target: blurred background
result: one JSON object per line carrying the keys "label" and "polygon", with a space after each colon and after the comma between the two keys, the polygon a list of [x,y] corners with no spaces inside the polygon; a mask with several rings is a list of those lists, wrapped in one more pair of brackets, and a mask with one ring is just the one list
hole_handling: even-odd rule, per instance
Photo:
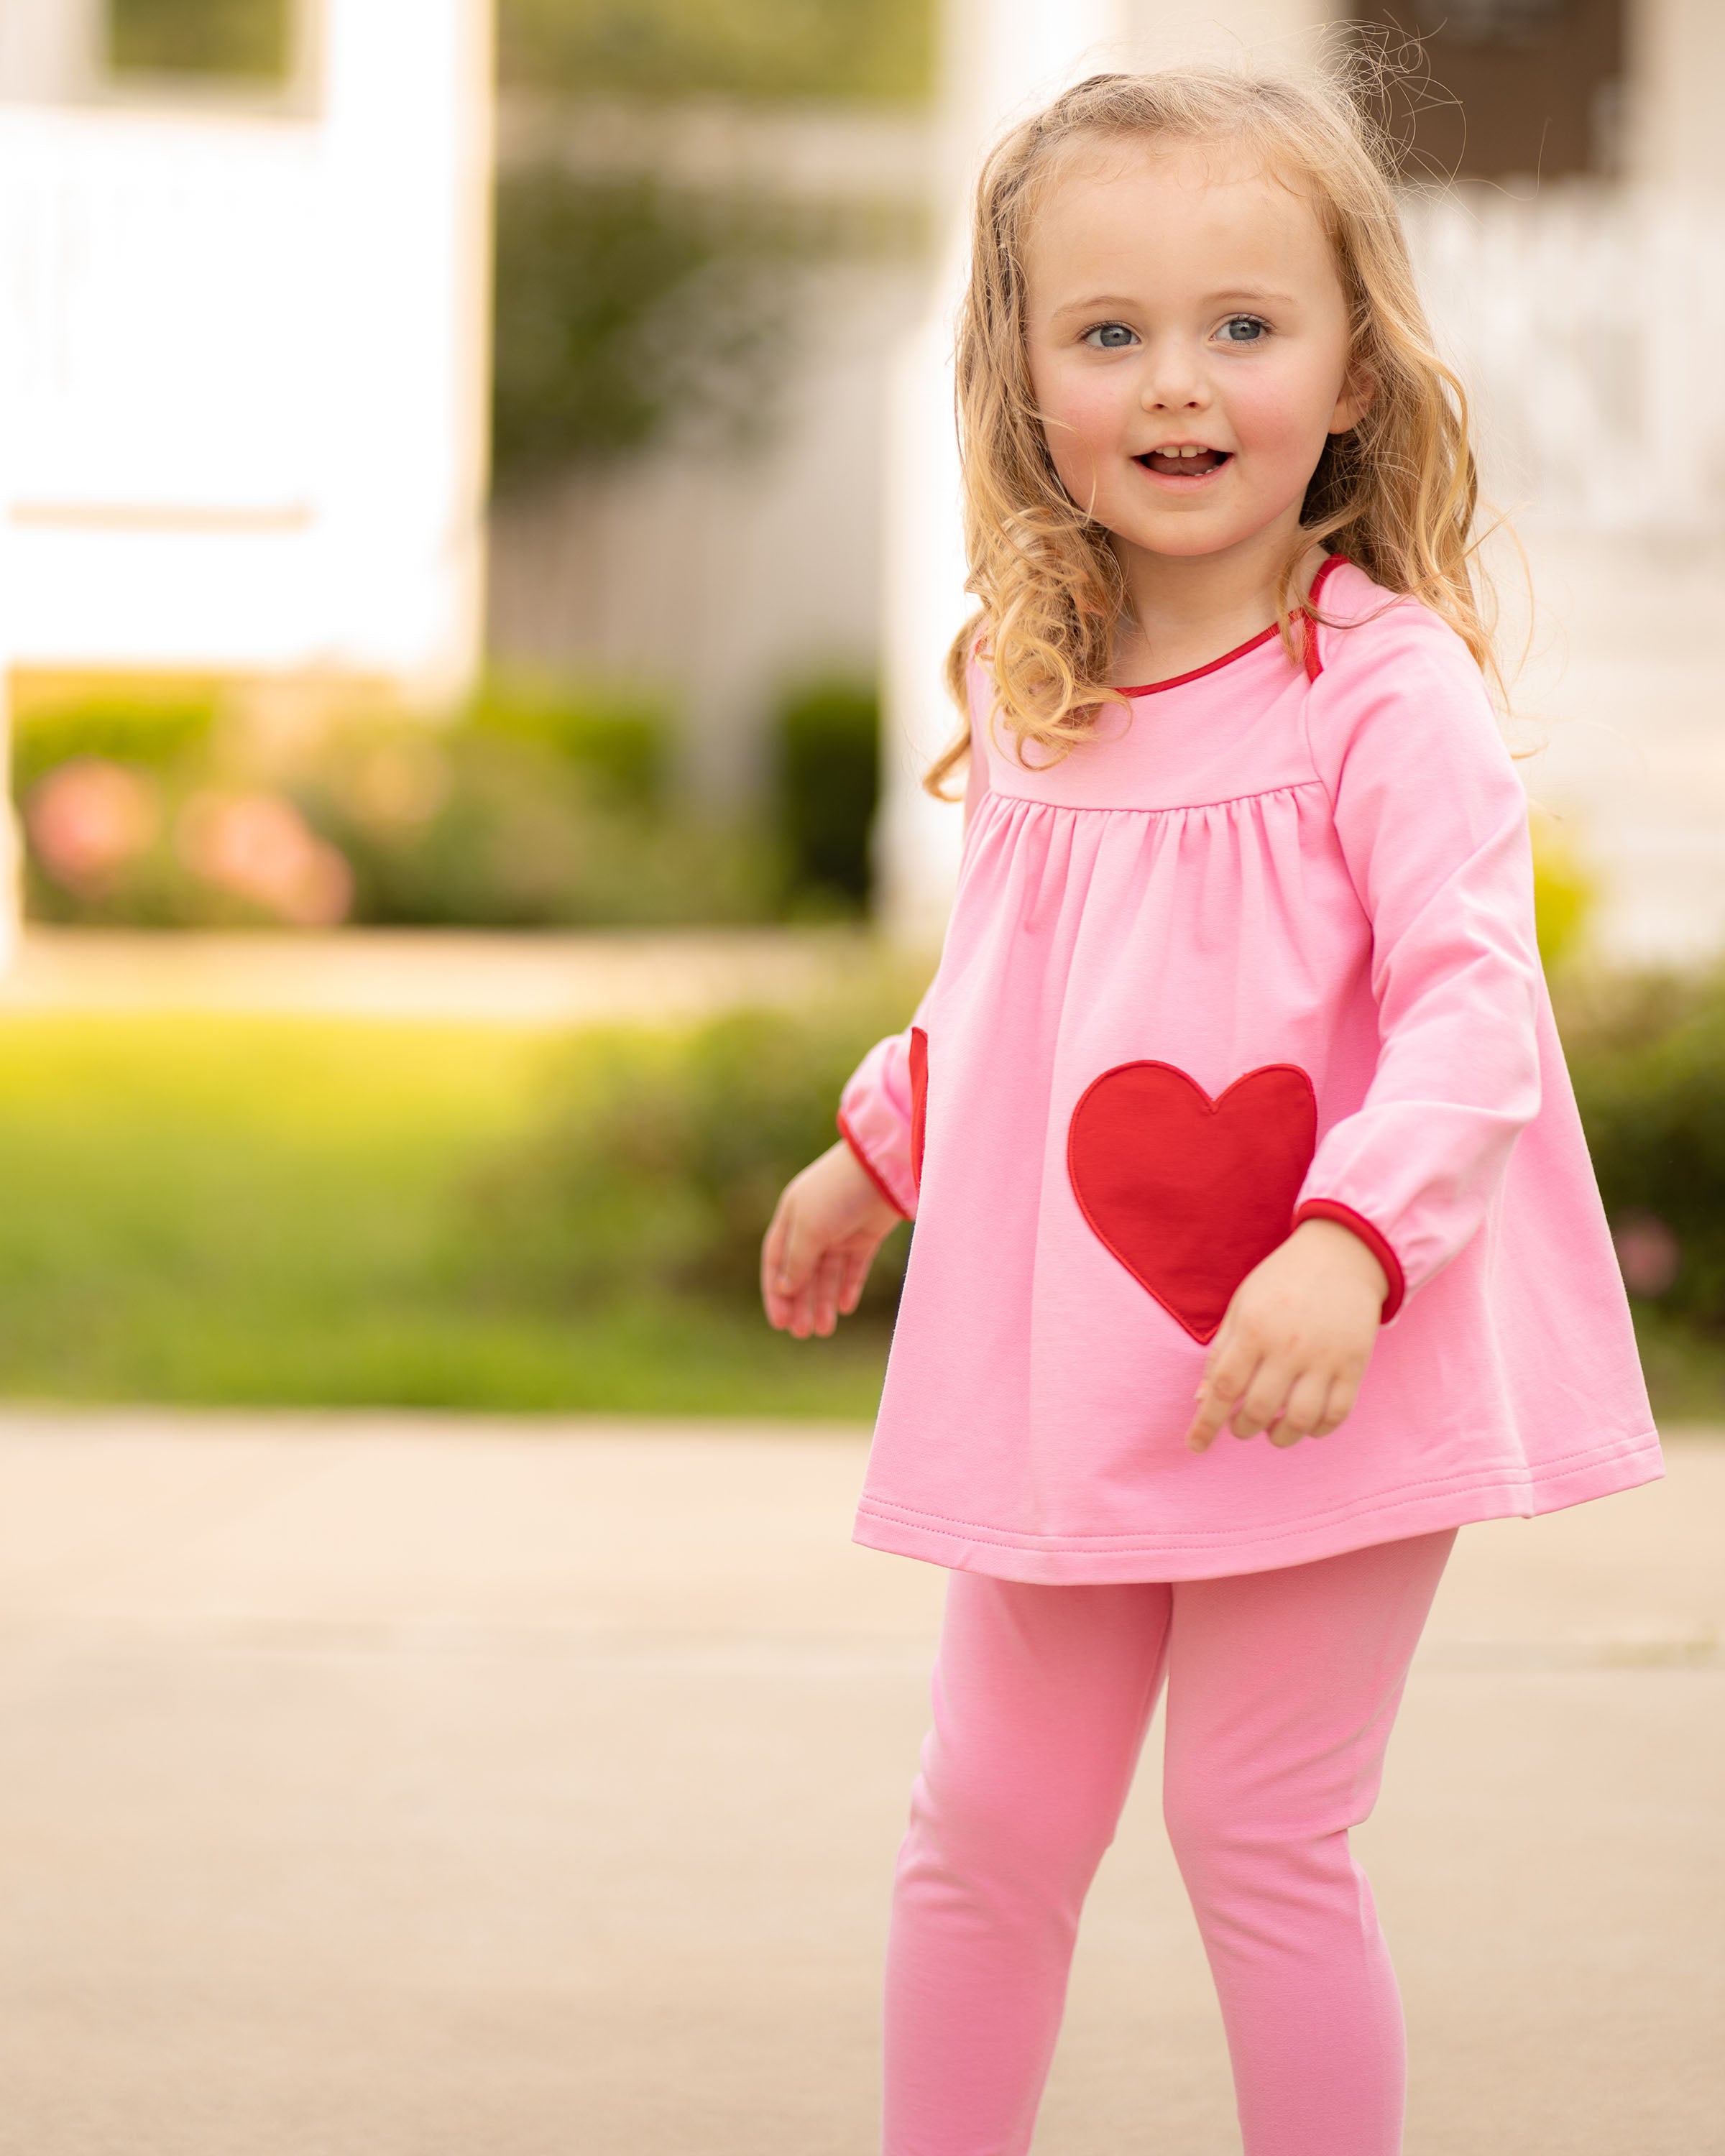
{"label": "blurred background", "polygon": [[[948,366],[967,180],[1002,121],[1081,71],[1205,52],[1299,64],[1327,46],[1380,66],[1421,275],[1481,421],[1490,492],[1526,547],[1490,544],[1537,849],[1541,939],[1668,1447],[1665,1485],[1462,1537],[1413,1676],[1381,1813],[1363,1835],[1414,2030],[1409,2147],[1425,2156],[1700,2156],[1721,2146],[1725,1460],[1725,168],[1721,0],[0,0],[0,651],[14,808],[0,836],[0,2156],[857,2156],[876,2142],[877,1992],[888,1877],[922,1729],[942,1578],[846,1542],[905,1250],[901,1229],[841,1338],[800,1347],[767,1331],[753,1293],[757,1238],[783,1180],[829,1142],[841,1080],[927,980],[953,876],[958,819],[916,785],[948,727],[937,663],[962,609]],[[1090,1904],[1040,2156],[1209,2156],[1235,2145],[1228,2061],[1200,1947],[1161,1830],[1151,1760]]]}
{"label": "blurred background", "polygon": [[0,1071],[0,1390],[38,1398],[867,1413],[901,1253],[845,1343],[810,1353],[766,1337],[750,1305],[752,1247],[781,1179],[827,1140],[836,1082],[924,978],[952,880],[957,819],[919,794],[916,773],[947,727],[936,669],[959,608],[946,367],[967,174],[1001,120],[1081,65],[1147,64],[1196,49],[1300,64],[1327,43],[1385,64],[1383,112],[1404,146],[1408,218],[1441,336],[1476,399],[1491,494],[1527,548],[1537,606],[1507,543],[1491,543],[1541,870],[1542,934],[1661,1404],[1708,1411],[1725,1401],[1725,404],[1713,352],[1725,307],[1725,151],[1712,112],[1725,18],[1708,0],[1359,0],[1346,20],[1311,0],[1251,0],[1197,18],[1142,0],[0,0],[0,606],[19,892]]}

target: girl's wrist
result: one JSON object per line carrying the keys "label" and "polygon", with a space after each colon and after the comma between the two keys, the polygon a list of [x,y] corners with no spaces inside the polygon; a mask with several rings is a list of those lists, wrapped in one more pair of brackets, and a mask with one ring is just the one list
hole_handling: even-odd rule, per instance
{"label": "girl's wrist", "polygon": [[1381,1306],[1389,1295],[1391,1285],[1384,1265],[1365,1241],[1343,1223],[1325,1218],[1308,1219],[1294,1229],[1290,1240],[1324,1255],[1324,1262],[1347,1267],[1370,1287],[1377,1302]]}
{"label": "girl's wrist", "polygon": [[842,1188],[847,1208],[854,1210],[860,1220],[870,1220],[877,1213],[889,1228],[903,1217],[898,1208],[889,1199],[875,1176],[847,1138],[842,1137],[817,1158],[805,1173],[818,1173],[824,1183]]}

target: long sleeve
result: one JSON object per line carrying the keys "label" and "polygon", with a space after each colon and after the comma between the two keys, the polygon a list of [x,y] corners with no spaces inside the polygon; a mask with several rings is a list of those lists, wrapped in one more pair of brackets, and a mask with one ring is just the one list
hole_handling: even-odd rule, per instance
{"label": "long sleeve", "polygon": [[1368,626],[1327,638],[1327,665],[1308,701],[1308,737],[1350,875],[1373,927],[1372,984],[1379,1014],[1379,1055],[1364,1101],[1322,1136],[1293,1217],[1338,1219],[1363,1237],[1390,1276],[1384,1319],[1455,1257],[1482,1224],[1519,1133],[1538,1111],[1541,1091],[1536,1024],[1540,990],[1526,803],[1476,666],[1461,640],[1425,609],[1404,602]]}
{"label": "long sleeve", "polygon": [[837,1119],[839,1132],[882,1195],[906,1219],[916,1216],[917,1181],[914,1153],[917,1111],[913,1068],[920,1032],[914,1028],[880,1041],[867,1055],[844,1089]]}
{"label": "long sleeve", "polygon": [[[927,1036],[921,1026],[915,1024],[872,1048],[844,1089],[837,1121],[840,1133],[882,1194],[906,1218],[915,1218],[920,1177],[922,1106],[926,1093]],[[963,822],[966,835],[989,786],[985,721],[993,690],[980,660],[973,657],[967,676],[972,740],[963,801]]]}

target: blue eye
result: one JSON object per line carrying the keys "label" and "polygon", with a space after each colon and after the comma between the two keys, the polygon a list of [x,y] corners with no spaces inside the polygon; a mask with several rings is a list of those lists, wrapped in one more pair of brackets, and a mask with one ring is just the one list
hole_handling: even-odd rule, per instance
{"label": "blue eye", "polygon": [[1125,325],[1115,322],[1098,325],[1086,332],[1083,340],[1094,348],[1109,350],[1122,349],[1137,341],[1135,333]]}
{"label": "blue eye", "polygon": [[1242,315],[1230,318],[1222,325],[1220,333],[1224,341],[1241,345],[1262,341],[1269,332],[1269,326],[1260,318]]}

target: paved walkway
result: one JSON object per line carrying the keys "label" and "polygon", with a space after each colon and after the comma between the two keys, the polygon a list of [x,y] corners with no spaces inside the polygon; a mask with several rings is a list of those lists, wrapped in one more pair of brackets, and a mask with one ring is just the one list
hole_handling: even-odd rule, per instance
{"label": "paved walkway", "polygon": [[[852,1548],[845,1537],[863,1445],[851,1430],[13,1411],[0,1417],[0,2143],[4,2156],[870,2156],[875,1994],[886,1880],[921,1728],[939,1576]],[[1415,1672],[1380,1812],[1363,1838],[1403,1970],[1415,2046],[1409,2156],[1714,2156],[1724,2149],[1725,1441],[1676,1442],[1666,1485],[1543,1522],[1468,1532]],[[1235,2148],[1224,2061],[1202,1959],[1159,1831],[1149,1770],[1096,1890],[1037,2156],[1224,2156]]]}
{"label": "paved walkway", "polygon": [[465,1019],[533,1025],[696,1018],[746,1004],[796,1004],[832,990],[858,969],[878,962],[869,938],[855,930],[595,931],[578,934],[347,929],[328,932],[131,932],[30,927],[8,968],[0,969],[0,1015],[49,1012],[231,1012],[408,1019]]}

